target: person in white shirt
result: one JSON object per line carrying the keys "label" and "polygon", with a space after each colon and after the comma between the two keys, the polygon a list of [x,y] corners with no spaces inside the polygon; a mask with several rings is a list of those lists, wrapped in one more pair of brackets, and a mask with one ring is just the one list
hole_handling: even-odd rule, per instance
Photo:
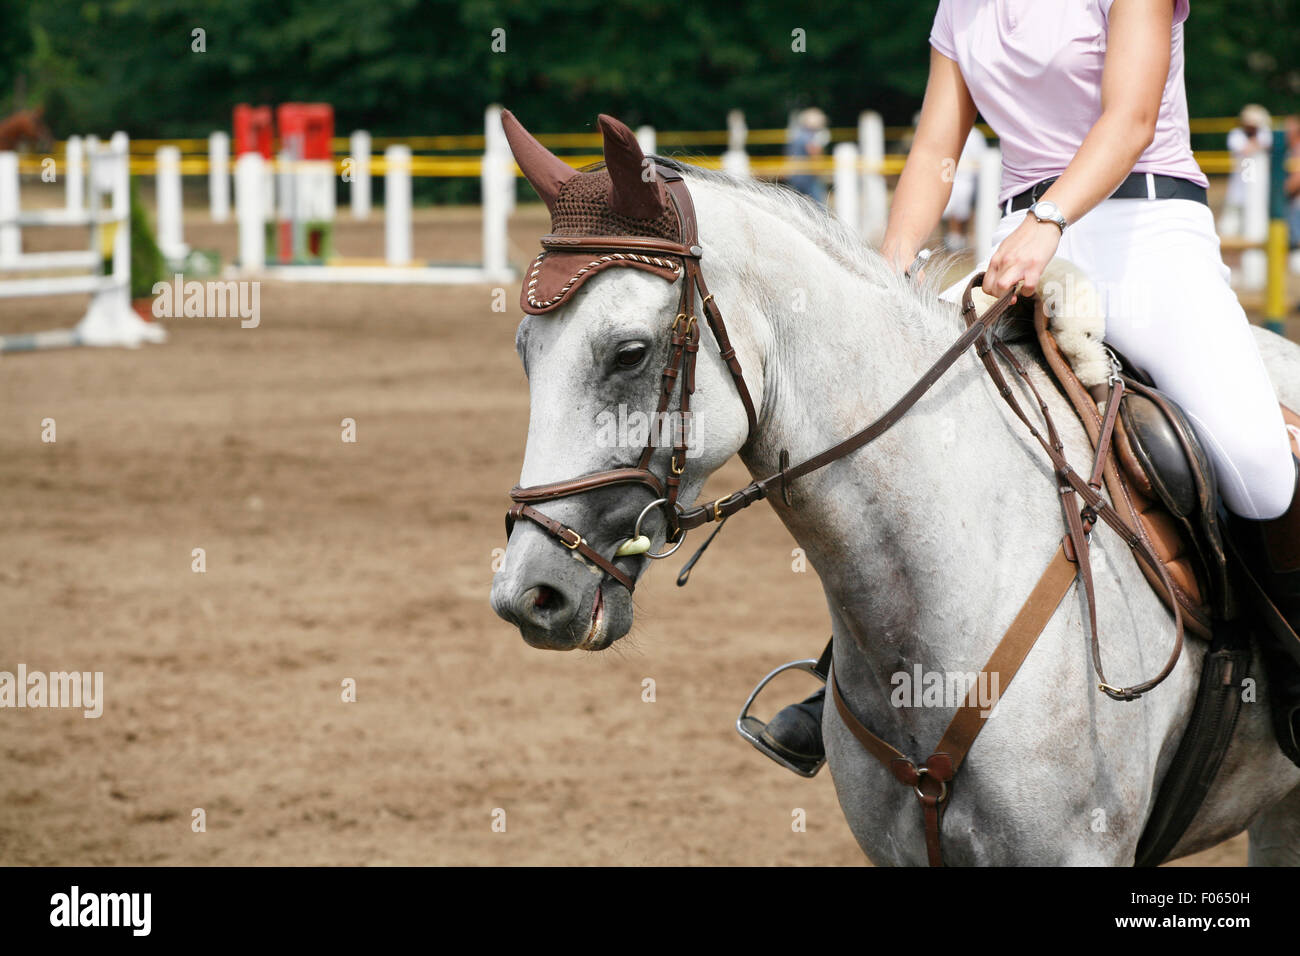
{"label": "person in white shirt", "polygon": [[1246,196],[1246,184],[1245,179],[1251,158],[1260,155],[1267,157],[1272,146],[1271,116],[1265,108],[1257,104],[1250,104],[1243,108],[1239,117],[1239,126],[1230,131],[1227,138],[1227,145],[1233,161],[1233,167],[1229,177],[1224,203],[1218,221],[1218,231],[1221,236],[1236,237],[1242,233]]}

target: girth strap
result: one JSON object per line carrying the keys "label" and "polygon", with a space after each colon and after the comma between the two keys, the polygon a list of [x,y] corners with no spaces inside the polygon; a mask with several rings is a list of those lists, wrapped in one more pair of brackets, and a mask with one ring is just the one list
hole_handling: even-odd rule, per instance
{"label": "girth strap", "polygon": [[[832,696],[838,713],[855,738],[902,783],[913,787],[923,811],[928,859],[931,866],[943,866],[940,834],[943,810],[951,793],[950,784],[991,713],[978,702],[969,701],[957,710],[932,755],[920,767],[894,747],[873,733],[858,720],[844,700],[832,669],[829,681]],[[1076,569],[1063,542],[1050,563],[988,660],[970,691],[973,696],[985,675],[998,675],[999,697],[1010,684],[1075,580]]]}

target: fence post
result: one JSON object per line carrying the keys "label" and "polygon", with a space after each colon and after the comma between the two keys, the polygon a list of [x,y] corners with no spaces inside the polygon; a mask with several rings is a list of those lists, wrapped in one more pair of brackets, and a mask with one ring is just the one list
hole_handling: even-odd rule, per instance
{"label": "fence post", "polygon": [[209,135],[209,193],[210,217],[213,222],[226,222],[230,217],[229,136],[223,131],[215,131]]}
{"label": "fence post", "polygon": [[65,149],[65,182],[66,196],[65,207],[69,215],[80,215],[85,207],[84,199],[85,183],[83,167],[84,159],[82,140],[80,136],[73,135],[68,137]]}
{"label": "fence post", "polygon": [[635,135],[639,146],[643,154],[647,156],[657,153],[657,140],[656,131],[653,126],[643,125],[637,129]]}
{"label": "fence post", "polygon": [[1001,153],[999,147],[990,146],[981,153],[978,167],[974,232],[974,256],[977,265],[992,253],[992,238],[1001,217],[1001,210],[998,203],[1001,177]]}
{"label": "fence post", "polygon": [[859,117],[859,146],[865,168],[862,175],[862,234],[871,245],[878,245],[883,239],[888,217],[888,192],[883,170],[885,147],[883,119],[878,112],[864,110]]}
{"label": "fence post", "polygon": [[834,206],[837,217],[850,229],[855,233],[861,233],[861,222],[858,190],[859,178],[857,145],[850,143],[838,143],[833,150],[833,168]]}
{"label": "fence post", "polygon": [[722,166],[724,171],[737,178],[749,178],[751,174],[750,162],[746,150],[748,131],[743,111],[734,108],[727,113],[728,137],[728,147],[722,158]]}
{"label": "fence post", "polygon": [[257,272],[264,268],[266,260],[265,226],[266,218],[266,178],[265,161],[260,153],[254,151],[238,156],[235,165],[235,196],[238,227],[239,263],[241,269],[248,272]]}
{"label": "fence post", "polygon": [[155,197],[157,208],[158,246],[165,259],[171,262],[178,262],[184,259],[188,251],[183,241],[182,222],[182,194],[180,165],[181,155],[178,147],[165,145],[158,148],[155,158]]}
{"label": "fence post", "polygon": [[21,235],[20,228],[16,222],[9,222],[19,215],[19,171],[18,156],[16,152],[6,151],[0,153],[0,263],[13,262],[21,256]]}
{"label": "fence post", "polygon": [[511,277],[507,254],[507,230],[509,214],[514,204],[514,160],[505,136],[501,120],[501,107],[495,104],[488,107],[485,114],[485,150],[482,158],[481,175],[481,197],[483,220],[482,245],[483,269],[488,281],[508,281]]}
{"label": "fence post", "polygon": [[391,145],[385,151],[385,191],[384,202],[386,262],[390,265],[404,266],[410,263],[412,258],[411,177],[411,148],[404,145]]}
{"label": "fence post", "polygon": [[371,209],[371,137],[368,131],[358,130],[352,133],[350,139],[350,157],[352,161],[350,191],[350,203],[352,218],[356,220],[364,220],[369,217]]}
{"label": "fence post", "polygon": [[507,139],[501,119],[502,107],[498,104],[490,104],[485,111],[485,140],[484,157],[492,156],[500,158],[500,166],[504,180],[508,184],[501,196],[505,204],[501,214],[507,216],[514,211],[516,204],[516,196],[514,170],[514,158]]}
{"label": "fence post", "polygon": [[[1263,245],[1267,243],[1269,231],[1270,158],[1266,153],[1260,152],[1242,159],[1242,177],[1245,189],[1242,231],[1243,239]],[[1259,291],[1265,287],[1267,276],[1267,254],[1262,248],[1243,250],[1241,261],[1241,287],[1250,291]]]}

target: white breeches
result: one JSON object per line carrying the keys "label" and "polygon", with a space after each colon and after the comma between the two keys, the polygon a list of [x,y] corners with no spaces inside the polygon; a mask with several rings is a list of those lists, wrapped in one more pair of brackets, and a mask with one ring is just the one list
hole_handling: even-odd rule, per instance
{"label": "white breeches", "polygon": [[[1214,463],[1224,501],[1234,513],[1256,520],[1276,518],[1287,511],[1297,482],[1289,438],[1273,387],[1252,336],[1247,317],[1230,286],[1228,268],[1223,264],[1212,214],[1205,205],[1189,200],[1111,199],[1101,203],[1064,232],[1058,254],[1083,269],[1097,286],[1107,319],[1107,341],[1150,375],[1158,388],[1183,407]],[[1020,211],[1004,217],[992,237],[995,249],[1028,215]],[[944,298],[958,300],[965,282],[945,291]]]}

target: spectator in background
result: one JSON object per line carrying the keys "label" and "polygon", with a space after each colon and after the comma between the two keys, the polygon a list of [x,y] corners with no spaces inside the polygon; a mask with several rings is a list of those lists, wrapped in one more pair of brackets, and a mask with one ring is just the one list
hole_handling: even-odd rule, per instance
{"label": "spectator in background", "polygon": [[1290,244],[1290,249],[1300,249],[1300,115],[1287,116],[1285,130],[1287,146],[1287,155],[1290,165],[1286,173],[1284,187],[1289,204],[1288,211],[1288,220]]}
{"label": "spectator in background", "polygon": [[[797,160],[805,160],[823,155],[830,139],[826,115],[819,109],[812,107],[804,110],[799,114],[796,125],[786,146],[785,156]],[[788,177],[788,185],[824,205],[827,197],[826,185],[821,176],[810,172],[800,172]]]}
{"label": "spectator in background", "polygon": [[1227,145],[1233,161],[1233,169],[1229,177],[1224,205],[1219,218],[1218,229],[1221,236],[1241,236],[1246,195],[1246,185],[1243,170],[1250,158],[1263,153],[1266,157],[1272,146],[1271,116],[1265,108],[1257,104],[1250,104],[1243,108],[1239,117],[1239,126],[1228,133]]}
{"label": "spectator in background", "polygon": [[966,229],[974,208],[978,178],[978,165],[987,148],[987,140],[977,128],[972,127],[964,145],[953,174],[953,187],[949,201],[942,214],[947,226],[944,238],[944,249],[949,252],[962,252],[969,248]]}

